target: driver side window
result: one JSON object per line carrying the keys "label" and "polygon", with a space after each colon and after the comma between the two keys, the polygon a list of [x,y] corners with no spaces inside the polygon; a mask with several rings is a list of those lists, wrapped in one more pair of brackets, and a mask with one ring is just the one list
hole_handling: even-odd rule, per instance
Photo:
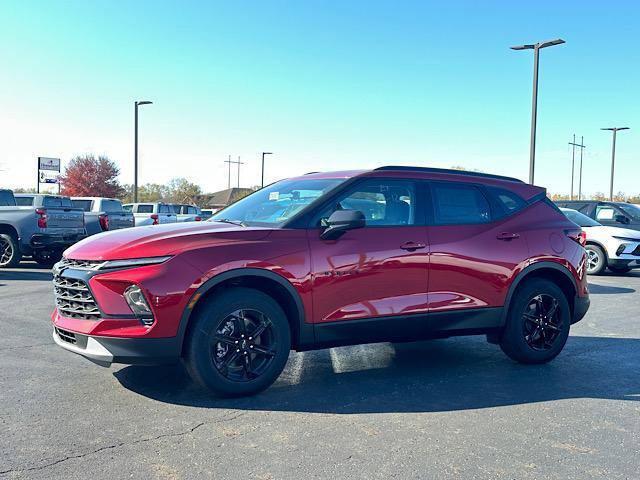
{"label": "driver side window", "polygon": [[326,209],[321,216],[321,220],[326,220],[335,210],[358,210],[364,214],[367,227],[386,226],[404,226],[416,224],[416,186],[414,182],[401,180],[373,179],[361,182],[337,198],[331,208]]}

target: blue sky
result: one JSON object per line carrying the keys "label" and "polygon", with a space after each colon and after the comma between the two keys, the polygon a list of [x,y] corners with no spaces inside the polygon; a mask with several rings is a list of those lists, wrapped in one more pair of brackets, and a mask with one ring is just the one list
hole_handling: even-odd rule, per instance
{"label": "blue sky", "polygon": [[266,181],[311,171],[403,164],[446,167],[456,165],[527,178],[531,99],[532,53],[510,51],[508,46],[561,37],[568,43],[541,51],[536,183],[554,192],[569,192],[571,155],[568,143],[573,133],[586,137],[583,192],[608,191],[611,137],[599,127],[630,126],[631,130],[619,134],[615,191],[640,194],[640,2],[536,2],[535,9],[524,2],[331,1],[154,2],[21,2],[0,0],[0,184],[4,186],[35,186],[37,156],[59,156],[66,162],[75,154],[90,152],[108,155],[121,166],[121,182],[133,182],[133,100],[154,100],[140,111],[140,181],[162,183],[174,176],[185,176],[210,192],[227,187],[226,155],[242,157],[241,184],[254,185],[260,182],[260,151],[273,151],[266,169]]}

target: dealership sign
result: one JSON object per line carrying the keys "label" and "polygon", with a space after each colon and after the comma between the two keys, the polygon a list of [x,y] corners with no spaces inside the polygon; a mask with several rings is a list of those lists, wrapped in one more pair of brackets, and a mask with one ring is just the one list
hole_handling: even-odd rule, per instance
{"label": "dealership sign", "polygon": [[37,191],[39,192],[39,186],[41,183],[48,184],[58,184],[58,178],[60,174],[60,158],[38,157],[38,187]]}

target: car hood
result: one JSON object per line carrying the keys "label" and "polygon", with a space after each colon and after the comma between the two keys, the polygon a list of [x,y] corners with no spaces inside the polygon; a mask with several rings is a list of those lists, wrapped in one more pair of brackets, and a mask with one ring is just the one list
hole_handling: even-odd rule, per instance
{"label": "car hood", "polygon": [[66,250],[65,254],[67,258],[79,260],[111,260],[152,257],[170,255],[190,249],[218,244],[256,241],[265,238],[272,230],[268,228],[256,227],[244,227],[218,222],[188,222],[149,226],[144,226],[105,232],[86,238]]}
{"label": "car hood", "polygon": [[586,231],[588,237],[590,233],[594,233],[600,236],[610,236],[623,237],[640,241],[640,231],[620,227],[606,226],[595,226],[591,227],[584,227],[585,233]]}

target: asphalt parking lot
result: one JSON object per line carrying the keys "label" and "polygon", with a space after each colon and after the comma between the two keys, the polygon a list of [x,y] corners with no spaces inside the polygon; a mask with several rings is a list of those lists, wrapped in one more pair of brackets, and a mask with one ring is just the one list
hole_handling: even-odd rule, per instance
{"label": "asphalt parking lot", "polygon": [[0,478],[158,478],[162,479],[215,478],[295,479],[304,478],[577,478],[637,478],[640,462],[640,275],[591,277],[592,307],[585,320],[574,326],[564,352],[548,366],[521,366],[507,359],[497,347],[486,343],[483,337],[468,337],[400,345],[380,344],[293,354],[285,371],[274,386],[258,397],[230,400],[215,399],[192,384],[180,367],[143,367],[119,366],[107,370],[54,346],[48,317],[53,306],[49,271],[25,263],[24,268],[0,271],[0,426]]}

